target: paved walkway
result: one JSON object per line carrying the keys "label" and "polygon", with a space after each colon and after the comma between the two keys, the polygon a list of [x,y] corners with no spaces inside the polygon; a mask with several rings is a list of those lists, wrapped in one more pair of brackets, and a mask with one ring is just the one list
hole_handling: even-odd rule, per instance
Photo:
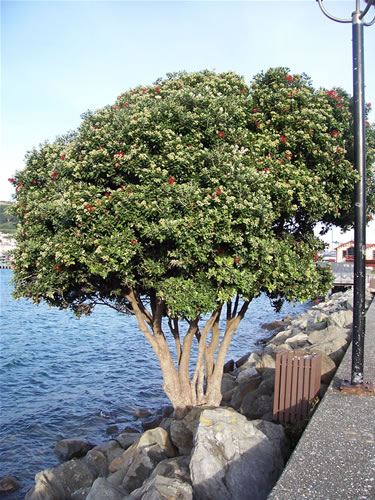
{"label": "paved walkway", "polygon": [[[337,371],[336,375],[299,442],[278,482],[269,496],[268,500],[300,500],[304,499],[325,500],[364,500],[375,499],[375,396],[345,394],[337,390],[341,380],[350,379],[351,371],[351,344]],[[375,298],[366,314],[365,359],[364,378],[370,380],[375,384]]]}

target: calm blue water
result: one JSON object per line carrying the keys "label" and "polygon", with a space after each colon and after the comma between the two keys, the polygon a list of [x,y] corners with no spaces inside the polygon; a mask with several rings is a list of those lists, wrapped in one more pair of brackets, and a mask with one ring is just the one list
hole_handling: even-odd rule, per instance
{"label": "calm blue water", "polygon": [[[56,465],[58,461],[53,450],[56,441],[69,437],[84,437],[95,443],[110,439],[106,431],[109,425],[116,423],[120,429],[127,425],[140,426],[133,416],[134,409],[144,406],[154,411],[169,402],[161,389],[162,384],[160,370],[152,349],[138,330],[135,319],[118,313],[106,307],[97,308],[91,316],[77,319],[69,312],[52,309],[44,305],[36,306],[25,300],[15,301],[11,296],[11,270],[0,270],[0,479],[6,475],[14,475],[24,484],[24,488],[6,498],[13,500],[21,499],[33,484],[35,474],[41,470]],[[259,297],[251,305],[247,314],[233,340],[227,359],[237,359],[254,348],[255,342],[267,333],[259,328],[262,323],[280,319],[286,315],[297,315],[308,308],[310,304],[284,305],[279,315],[272,309],[267,298]]]}

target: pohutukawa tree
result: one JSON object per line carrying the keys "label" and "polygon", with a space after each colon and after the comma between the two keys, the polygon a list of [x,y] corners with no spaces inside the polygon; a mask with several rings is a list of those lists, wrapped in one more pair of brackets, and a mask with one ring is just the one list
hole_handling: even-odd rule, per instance
{"label": "pohutukawa tree", "polygon": [[[141,332],[150,343],[160,363],[164,382],[163,388],[181,418],[189,408],[200,405],[219,405],[221,400],[220,386],[226,354],[232,338],[252,299],[263,292],[278,304],[284,299],[291,301],[313,298],[328,291],[331,281],[330,271],[316,264],[314,257],[325,246],[313,233],[317,224],[349,226],[353,220],[353,188],[358,176],[352,165],[352,120],[349,97],[341,90],[315,90],[306,75],[290,75],[284,67],[257,75],[248,87],[237,74],[208,72],[172,74],[147,88],[138,87],[121,95],[113,106],[86,113],[77,132],[34,150],[26,155],[26,168],[11,179],[16,188],[15,213],[20,219],[14,263],[15,294],[65,309],[70,308],[78,315],[90,313],[97,304],[106,304],[122,313],[135,315]],[[374,160],[374,127],[369,126],[368,165]],[[197,360],[194,368],[189,368],[192,343],[197,343]],[[369,167],[369,207],[373,205],[373,175]],[[167,332],[173,336],[175,348],[170,351],[167,341]]]}

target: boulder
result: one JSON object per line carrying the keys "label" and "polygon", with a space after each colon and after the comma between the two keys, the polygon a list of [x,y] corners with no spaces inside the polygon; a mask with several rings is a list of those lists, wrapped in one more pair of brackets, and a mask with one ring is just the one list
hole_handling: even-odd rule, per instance
{"label": "boulder", "polygon": [[[194,497],[198,500],[214,499],[219,500],[241,500],[247,498],[254,500],[264,500],[274,485],[284,466],[284,461],[281,450],[282,445],[285,441],[284,429],[280,426],[266,421],[261,429],[257,427],[258,421],[249,422],[244,416],[232,410],[223,408],[202,410],[198,425],[194,433],[194,445],[190,462],[190,473],[193,485]],[[268,438],[268,432],[273,436]]]}
{"label": "boulder", "polygon": [[94,477],[103,476],[107,476],[109,472],[108,468],[109,462],[106,456],[100,451],[96,447],[95,449],[90,450],[82,460],[88,467],[92,473]]}
{"label": "boulder", "polygon": [[234,361],[233,359],[232,359],[225,363],[223,369],[224,373],[228,373],[233,371],[235,366]]}
{"label": "boulder", "polygon": [[104,454],[104,455],[108,461],[108,463],[110,463],[124,452],[124,450],[116,440],[109,440],[111,441],[104,442],[95,447],[94,449],[99,451]]}
{"label": "boulder", "polygon": [[259,419],[273,410],[274,379],[272,377],[268,377],[264,379],[257,389],[251,392],[248,392],[244,397],[240,409],[240,413],[244,415],[249,419]]}
{"label": "boulder", "polygon": [[239,372],[236,381],[239,384],[244,384],[248,382],[251,379],[259,377],[259,373],[255,366],[253,366]]}
{"label": "boulder", "polygon": [[151,479],[147,480],[143,486],[133,492],[128,498],[134,500],[164,500],[168,499],[189,500],[193,500],[193,490],[190,484],[177,478],[170,478],[157,475]]}
{"label": "boulder", "polygon": [[94,482],[91,488],[89,493],[86,498],[86,500],[123,500],[126,494],[122,489],[113,485],[109,483],[107,479],[102,477],[98,477]]}
{"label": "boulder", "polygon": [[6,476],[0,480],[0,494],[10,493],[13,492],[22,487],[22,485],[15,477],[11,476]]}
{"label": "boulder", "polygon": [[341,339],[347,343],[350,337],[350,330],[345,328],[339,327],[331,325],[325,329],[318,331],[312,331],[308,336],[308,343],[312,345],[318,344],[337,339]]}
{"label": "boulder", "polygon": [[321,355],[321,382],[325,384],[329,384],[332,379],[333,376],[336,371],[336,365],[332,359],[325,353],[321,351],[320,352],[318,348],[313,348],[309,351],[315,353],[320,353]]}
{"label": "boulder", "polygon": [[95,478],[86,463],[79,459],[73,459],[54,468],[47,469],[35,475],[35,486],[25,495],[25,500],[61,500],[70,497],[74,491],[91,486]]}
{"label": "boulder", "polygon": [[133,411],[133,415],[136,419],[141,418],[148,418],[152,416],[152,412],[146,408],[138,408]]}
{"label": "boulder", "polygon": [[296,333],[298,334],[292,336],[285,340],[285,344],[289,345],[294,348],[298,348],[303,346],[306,344],[308,337],[309,336],[305,333]]}
{"label": "boulder", "polygon": [[143,430],[148,430],[153,429],[159,426],[163,418],[162,415],[157,415],[155,416],[150,418],[143,421],[142,422],[142,426]]}
{"label": "boulder", "polygon": [[116,440],[123,449],[124,451],[128,448],[133,444],[140,438],[141,434],[142,433],[134,432],[122,432],[116,439]]}
{"label": "boulder", "polygon": [[141,486],[144,481],[148,478],[158,462],[167,458],[175,457],[176,451],[172,444],[166,431],[159,427],[159,428],[148,430],[131,446],[120,456],[115,459],[109,466],[110,472],[117,473],[115,478],[111,478],[111,483],[115,485],[121,484],[126,492],[130,492]]}
{"label": "boulder", "polygon": [[257,361],[256,366],[256,370],[260,373],[270,369],[275,370],[276,363],[275,362],[275,358],[269,354],[265,354]]}
{"label": "boulder", "polygon": [[198,424],[200,415],[202,408],[194,408],[181,420],[172,420],[170,428],[170,434],[171,440],[175,447],[177,448],[180,455],[190,455],[193,443],[193,433]]}
{"label": "boulder", "polygon": [[189,465],[190,459],[186,456],[183,456],[161,461],[155,468],[151,475],[144,483],[141,487],[133,491],[129,497],[135,500],[151,498],[154,499],[177,498],[183,500],[188,500],[192,499],[192,490],[190,476]]}
{"label": "boulder", "polygon": [[221,385],[221,393],[224,394],[233,390],[236,384],[236,377],[228,373],[224,373],[222,378]]}
{"label": "boulder", "polygon": [[69,460],[72,458],[76,458],[83,457],[90,450],[95,446],[84,439],[76,438],[70,438],[58,441],[55,446],[55,451],[59,458],[63,460]]}
{"label": "boulder", "polygon": [[89,487],[85,488],[81,488],[72,493],[71,497],[71,500],[86,500],[87,496],[90,492],[91,488]]}
{"label": "boulder", "polygon": [[247,393],[253,391],[258,388],[263,378],[259,375],[258,376],[247,380],[237,387],[233,392],[231,400],[229,405],[233,408],[237,410],[241,407],[242,402]]}

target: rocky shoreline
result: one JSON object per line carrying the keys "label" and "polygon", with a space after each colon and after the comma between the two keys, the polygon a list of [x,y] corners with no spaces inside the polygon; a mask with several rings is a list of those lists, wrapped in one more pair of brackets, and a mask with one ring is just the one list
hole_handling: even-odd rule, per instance
{"label": "rocky shoreline", "polygon": [[[60,465],[38,473],[35,478],[35,485],[26,495],[25,500],[52,500],[73,499],[102,500],[138,500],[177,499],[222,500],[265,499],[281,473],[290,454],[283,426],[272,422],[273,399],[276,354],[281,351],[296,349],[321,354],[321,398],[324,393],[351,340],[353,298],[351,289],[333,295],[294,319],[289,318],[263,326],[271,334],[257,349],[238,360],[227,362],[222,382],[222,406],[218,408],[195,408],[181,421],[174,420],[167,407],[157,417],[143,419],[143,434],[131,428],[124,428],[116,437],[96,446],[78,438],[62,440],[56,444],[56,452],[63,461]],[[12,478],[3,478],[4,484],[11,485]],[[146,413],[139,412],[139,418],[147,417]],[[373,298],[368,293],[367,302]]]}

